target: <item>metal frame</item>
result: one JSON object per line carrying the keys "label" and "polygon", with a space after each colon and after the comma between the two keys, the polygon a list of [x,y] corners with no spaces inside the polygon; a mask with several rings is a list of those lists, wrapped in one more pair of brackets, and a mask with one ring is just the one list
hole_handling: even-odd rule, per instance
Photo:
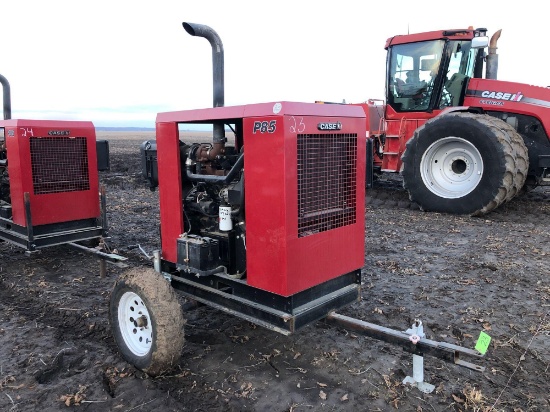
{"label": "metal frame", "polygon": [[186,297],[283,334],[288,335],[310,324],[327,316],[331,311],[340,309],[360,299],[360,283],[361,275],[360,271],[356,270],[293,295],[286,297],[247,285],[245,280],[235,279],[223,274],[212,275],[208,277],[198,277],[194,274],[182,272],[175,274],[163,274],[170,279],[173,287]]}
{"label": "metal frame", "polygon": [[[92,239],[101,237],[104,229],[100,226],[95,226],[83,225],[83,227],[76,229],[63,229],[63,225],[48,225],[52,231],[41,234],[36,234],[37,229],[41,226],[35,227],[31,226],[25,227],[14,224],[11,220],[0,217],[0,239],[7,241],[18,246],[22,247],[28,251],[33,252],[45,247],[53,246],[67,243]],[[87,224],[88,220],[80,221],[73,223]],[[57,227],[60,230],[53,230]]]}
{"label": "metal frame", "polygon": [[100,193],[101,216],[98,218],[92,218],[66,222],[34,226],[33,224],[30,201],[30,196],[28,192],[24,192],[24,202],[26,226],[22,226],[14,223],[11,219],[0,217],[0,239],[4,240],[21,247],[30,252],[34,252],[41,248],[74,242],[100,238],[107,235],[106,203],[105,196],[105,190],[102,186]]}
{"label": "metal frame", "polygon": [[[484,358],[484,354],[475,350],[448,343],[427,339],[423,336],[417,336],[409,330],[401,331],[381,326],[336,313],[336,311],[361,299],[361,272],[357,270],[318,285],[299,293],[287,297],[279,295],[247,285],[245,280],[234,279],[223,273],[200,278],[193,273],[179,272],[168,269],[172,266],[170,262],[162,261],[161,265],[167,270],[161,272],[171,283],[173,288],[190,300],[188,309],[193,309],[202,305],[206,305],[285,335],[289,335],[322,318],[326,322],[374,339],[400,346],[416,358],[429,355],[472,370],[483,372],[485,367],[463,360],[462,357]],[[423,387],[429,386],[426,382],[418,383]]]}

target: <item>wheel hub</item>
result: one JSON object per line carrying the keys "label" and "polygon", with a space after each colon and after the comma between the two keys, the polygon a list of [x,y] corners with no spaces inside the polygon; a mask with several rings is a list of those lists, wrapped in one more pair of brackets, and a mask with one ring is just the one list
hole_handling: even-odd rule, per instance
{"label": "wheel hub", "polygon": [[143,315],[136,319],[134,323],[136,327],[144,328],[147,327],[148,321],[147,317]]}
{"label": "wheel hub", "polygon": [[435,194],[441,197],[451,199],[463,197],[474,190],[478,185],[483,175],[483,160],[479,151],[472,143],[464,139],[457,137],[448,137],[434,142],[426,151],[423,156],[421,161],[420,168],[421,176],[427,188]]}
{"label": "wheel hub", "polygon": [[140,296],[133,292],[125,292],[122,296],[118,308],[118,321],[121,334],[127,347],[137,356],[145,356],[150,350],[152,346],[153,331],[150,325],[150,316],[147,308]]}
{"label": "wheel hub", "polygon": [[452,159],[451,165],[451,169],[453,173],[457,174],[461,174],[465,172],[468,166],[467,160],[463,158],[454,158],[456,159]]}

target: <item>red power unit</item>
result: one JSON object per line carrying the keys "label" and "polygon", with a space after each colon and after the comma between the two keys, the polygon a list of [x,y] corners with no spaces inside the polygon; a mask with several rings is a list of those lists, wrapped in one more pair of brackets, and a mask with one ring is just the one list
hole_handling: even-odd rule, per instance
{"label": "red power unit", "polygon": [[[415,361],[429,353],[479,371],[485,368],[458,359],[460,354],[479,356],[479,352],[440,342],[424,340],[422,323],[417,319],[406,333],[338,314],[338,310],[359,300],[361,295],[361,270],[364,266],[365,240],[365,193],[367,152],[372,155],[373,144],[367,146],[366,114],[361,105],[277,102],[225,107],[223,91],[223,46],[217,33],[209,26],[184,22],[183,27],[190,35],[206,38],[212,46],[214,91],[213,108],[159,113],[156,120],[156,140],[145,141],[141,146],[142,173],[153,190],[159,186],[161,250],[153,251],[153,269],[130,270],[115,283],[110,300],[110,318],[115,340],[123,357],[139,369],[154,375],[165,372],[179,363],[184,337],[184,317],[180,302],[172,287],[186,298],[185,312],[204,304],[283,334],[291,334],[321,319],[361,334],[402,346],[414,354],[414,378],[404,379],[427,392],[434,386],[423,382],[422,366]],[[211,129],[211,137],[204,143],[204,131]]]}
{"label": "red power unit", "polygon": [[95,127],[91,122],[75,121],[25,120],[8,119],[0,122],[0,127],[3,132],[4,159],[0,160],[0,169],[4,183],[8,183],[9,191],[4,190],[1,204],[0,227],[0,238],[16,243],[32,251],[41,247],[98,237],[103,234],[98,181]]}
{"label": "red power unit", "polygon": [[[364,264],[365,202],[365,162],[366,140],[365,115],[361,107],[348,105],[324,105],[311,103],[275,102],[250,105],[184,111],[158,114],[156,147],[157,155],[163,265],[167,267],[176,265],[181,271],[210,276],[216,268],[223,267],[223,276],[237,278],[249,287],[288,297],[354,272],[352,283],[356,282],[356,273]],[[225,146],[224,136],[212,145],[187,145],[178,135],[189,124],[226,125],[235,132],[235,147]],[[229,229],[222,228],[224,206],[229,206],[232,225]],[[218,146],[223,145],[222,154],[207,162],[208,154]],[[211,263],[207,262],[209,256],[214,256]]]}

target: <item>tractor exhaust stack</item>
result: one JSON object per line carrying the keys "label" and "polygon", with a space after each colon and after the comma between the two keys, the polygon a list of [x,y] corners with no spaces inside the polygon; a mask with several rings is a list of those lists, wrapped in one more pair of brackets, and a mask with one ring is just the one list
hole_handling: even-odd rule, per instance
{"label": "tractor exhaust stack", "polygon": [[486,79],[492,79],[497,80],[498,66],[497,42],[501,34],[502,29],[494,33],[490,40],[487,58],[486,63]]}

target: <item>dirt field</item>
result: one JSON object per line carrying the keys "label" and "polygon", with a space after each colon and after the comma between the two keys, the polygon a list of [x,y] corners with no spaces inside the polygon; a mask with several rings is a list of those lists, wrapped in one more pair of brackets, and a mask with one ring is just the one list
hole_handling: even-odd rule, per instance
{"label": "dirt field", "polygon": [[[473,348],[481,330],[493,337],[486,356],[477,362],[487,368],[482,374],[429,356],[424,357],[425,380],[437,388],[429,395],[401,382],[412,373],[412,356],[398,347],[319,322],[294,335],[286,337],[204,306],[186,313],[185,341],[179,366],[171,375],[152,379],[121,360],[108,325],[108,299],[115,280],[123,270],[109,265],[106,278],[100,278],[97,258],[67,246],[55,247],[30,256],[4,242],[0,244],[0,411],[55,411],[71,409],[90,411],[436,411],[549,411],[550,407],[550,189],[540,189],[516,199],[485,218],[472,218],[422,212],[410,204],[399,184],[389,180],[367,193],[365,265],[362,274],[363,299],[340,313],[403,331],[416,319],[422,320],[428,338]],[[136,246],[140,245],[148,253],[159,247],[158,224],[158,192],[151,192],[140,176],[139,144],[154,137],[153,133],[113,134],[99,133],[98,138],[110,141],[111,171],[99,174],[106,187],[111,238],[108,245],[129,259],[130,266],[147,266],[151,264]]]}

